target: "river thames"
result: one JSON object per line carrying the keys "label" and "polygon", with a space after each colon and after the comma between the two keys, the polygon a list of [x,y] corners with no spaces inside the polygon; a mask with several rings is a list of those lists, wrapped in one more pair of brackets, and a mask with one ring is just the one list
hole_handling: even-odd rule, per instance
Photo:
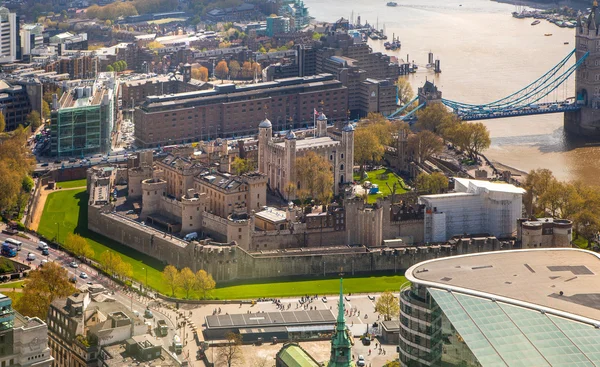
{"label": "river thames", "polygon": [[[543,20],[536,26],[531,26],[532,19],[516,19],[511,16],[515,6],[484,0],[398,0],[398,7],[386,7],[387,0],[366,1],[362,0],[330,1],[323,0],[304,0],[312,16],[321,21],[333,22],[341,17],[349,19],[353,10],[355,19],[360,14],[362,24],[366,20],[373,25],[378,21],[380,30],[384,26],[390,41],[393,33],[402,41],[402,49],[395,51],[385,51],[382,41],[368,41],[374,51],[380,51],[405,60],[408,54],[410,60],[421,66],[418,73],[408,76],[414,91],[428,79],[434,81],[442,91],[444,98],[467,103],[486,103],[502,98],[524,87],[542,75],[566,56],[575,46],[575,29],[560,28]],[[563,134],[563,114],[542,115],[488,120],[483,121],[490,130],[492,145],[485,153],[488,158],[524,171],[539,168],[550,168],[560,180],[584,180],[592,184],[600,174],[600,147],[574,141]],[[546,101],[574,96],[574,74],[567,82],[550,95]],[[425,68],[429,50],[441,61],[442,73],[437,75]]]}

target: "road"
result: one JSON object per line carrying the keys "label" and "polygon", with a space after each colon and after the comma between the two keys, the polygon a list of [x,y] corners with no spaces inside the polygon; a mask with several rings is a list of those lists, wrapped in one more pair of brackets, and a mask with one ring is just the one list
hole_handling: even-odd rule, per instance
{"label": "road", "polygon": [[[154,319],[152,319],[153,327],[158,319],[164,319],[167,323],[169,327],[169,332],[167,336],[160,338],[168,351],[172,344],[173,337],[176,333],[180,334],[182,330],[177,330],[175,323],[177,317],[177,313],[165,307],[159,307],[157,302],[149,298],[143,297],[131,292],[125,292],[122,287],[90,266],[77,261],[78,268],[73,268],[68,265],[75,260],[74,258],[63,252],[50,247],[49,256],[43,256],[38,248],[39,239],[33,236],[28,234],[31,239],[27,240],[19,237],[0,234],[0,242],[4,242],[5,238],[13,238],[23,243],[21,251],[19,251],[17,257],[12,259],[30,265],[34,271],[40,264],[43,259],[59,264],[68,271],[69,277],[73,277],[77,278],[76,287],[81,288],[89,283],[100,284],[112,292],[112,297],[117,301],[137,312],[143,317],[144,311],[149,305],[154,315]],[[28,253],[32,253],[36,256],[35,260],[31,262],[27,261],[27,257]],[[85,279],[80,277],[81,272],[85,272],[89,277]]]}

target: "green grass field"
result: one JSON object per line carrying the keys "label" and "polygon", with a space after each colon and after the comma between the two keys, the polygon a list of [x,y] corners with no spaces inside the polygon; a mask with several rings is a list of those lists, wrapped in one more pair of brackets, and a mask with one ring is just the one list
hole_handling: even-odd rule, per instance
{"label": "green grass field", "polygon": [[24,282],[25,281],[18,281],[14,282],[4,283],[0,284],[0,289],[10,289],[17,288],[17,289],[21,288],[21,287]]}
{"label": "green grass field", "polygon": [[64,189],[68,189],[81,187],[85,187],[86,185],[86,179],[83,179],[79,180],[75,180],[59,182],[58,181],[57,186],[62,188]]}
{"label": "green grass field", "polygon": [[[365,181],[369,181],[373,184],[377,184],[379,187],[379,192],[376,194],[369,194],[368,199],[368,203],[375,203],[378,197],[385,197],[391,195],[391,191],[390,188],[393,188],[393,183],[399,182],[401,185],[397,185],[396,194],[401,194],[407,192],[403,187],[403,180],[397,175],[392,171],[384,168],[379,170],[369,171],[366,172],[368,176],[365,180],[361,180],[359,172],[354,175],[354,180],[361,183]],[[383,175],[387,175],[387,179],[381,179],[380,176]]]}
{"label": "green grass field", "polygon": [[[218,288],[212,292],[212,297],[220,299],[253,299],[262,297],[273,298],[310,295],[318,294],[322,295],[327,294],[333,295],[339,293],[339,278],[332,278],[328,279],[309,280],[291,281],[285,281],[270,283],[237,285]],[[365,293],[389,291],[396,291],[407,281],[404,276],[395,275],[395,276],[353,277],[344,279],[344,293]]]}
{"label": "green grass field", "polygon": [[[123,260],[131,264],[133,269],[133,277],[137,282],[146,283],[146,270],[147,268],[148,285],[162,293],[167,295],[171,294],[170,290],[163,280],[161,272],[165,267],[160,261],[95,233],[87,229],[87,194],[84,188],[54,192],[48,196],[39,226],[38,232],[47,238],[55,239],[60,227],[60,242],[64,243],[68,233],[76,233],[87,239],[94,251],[93,259],[97,261],[103,251],[112,250],[120,254]],[[248,299],[264,297],[271,297],[300,296],[308,294],[336,294],[339,290],[339,281],[335,278],[328,279],[287,281],[276,281],[269,283],[231,285],[219,287],[211,292],[210,297],[218,299]],[[345,293],[356,293],[377,292],[396,289],[407,280],[402,276],[378,276],[376,277],[355,277],[347,278],[344,282]],[[200,293],[191,293],[189,298],[198,298]],[[185,297],[181,290],[175,294],[179,297]]]}

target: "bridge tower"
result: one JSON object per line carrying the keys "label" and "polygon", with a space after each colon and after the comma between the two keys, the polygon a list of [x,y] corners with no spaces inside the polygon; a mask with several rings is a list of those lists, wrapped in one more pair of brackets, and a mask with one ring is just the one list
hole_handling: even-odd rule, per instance
{"label": "bridge tower", "polygon": [[430,104],[437,103],[441,103],[442,97],[442,92],[438,90],[437,86],[433,83],[427,80],[423,87],[418,87],[418,98],[419,96],[418,105],[425,103],[425,107]]}
{"label": "bridge tower", "polygon": [[598,2],[594,0],[591,12],[588,17],[579,16],[576,28],[576,57],[578,61],[585,53],[589,51],[589,56],[577,70],[575,75],[576,95],[576,102],[581,108],[576,111],[571,111],[565,112],[564,119],[564,127],[566,131],[575,135],[600,137],[600,24],[600,12],[598,8]]}

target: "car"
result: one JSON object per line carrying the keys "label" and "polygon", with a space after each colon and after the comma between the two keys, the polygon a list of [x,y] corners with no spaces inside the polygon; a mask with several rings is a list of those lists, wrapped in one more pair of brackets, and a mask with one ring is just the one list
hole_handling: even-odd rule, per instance
{"label": "car", "polygon": [[153,318],[153,314],[151,310],[147,309],[146,309],[144,313],[144,317],[147,318]]}
{"label": "car", "polygon": [[73,276],[69,278],[69,281],[72,283],[76,283],[77,281],[77,277]]}
{"label": "car", "polygon": [[32,253],[28,253],[27,257],[27,261],[34,261],[36,259],[36,255]]}
{"label": "car", "polygon": [[54,161],[55,164],[61,164],[62,162],[62,161],[57,159],[57,160]]}
{"label": "car", "polygon": [[40,267],[41,267],[48,263],[48,260],[44,259],[40,261]]}
{"label": "car", "polygon": [[366,364],[364,357],[365,356],[359,355],[357,363],[357,366],[362,367],[364,367]]}
{"label": "car", "polygon": [[81,272],[79,276],[81,277],[79,278],[86,279],[88,278],[88,276],[85,272]]}
{"label": "car", "polygon": [[362,338],[362,341],[363,345],[368,346],[371,344],[371,338],[367,336],[366,336]]}
{"label": "car", "polygon": [[46,162],[44,163],[43,164],[42,162],[41,167],[46,167],[50,164]]}
{"label": "car", "polygon": [[322,301],[323,303],[327,303],[327,298],[326,297],[322,297]]}
{"label": "car", "polygon": [[76,262],[72,262],[68,265],[72,268],[78,268],[78,264]]}
{"label": "car", "polygon": [[129,210],[125,213],[128,215],[130,214],[134,214],[136,212],[133,210]]}
{"label": "car", "polygon": [[69,158],[68,162],[71,163],[76,163],[77,161],[77,159],[73,158]]}
{"label": "car", "polygon": [[49,254],[49,249],[45,248],[47,249],[43,249],[41,252],[43,256],[48,256]]}
{"label": "car", "polygon": [[547,108],[554,109],[555,109],[559,107],[558,104],[554,103],[556,104],[552,104]]}
{"label": "car", "polygon": [[38,245],[38,249],[42,250],[47,249],[49,248],[46,242],[42,241],[40,241]]}

